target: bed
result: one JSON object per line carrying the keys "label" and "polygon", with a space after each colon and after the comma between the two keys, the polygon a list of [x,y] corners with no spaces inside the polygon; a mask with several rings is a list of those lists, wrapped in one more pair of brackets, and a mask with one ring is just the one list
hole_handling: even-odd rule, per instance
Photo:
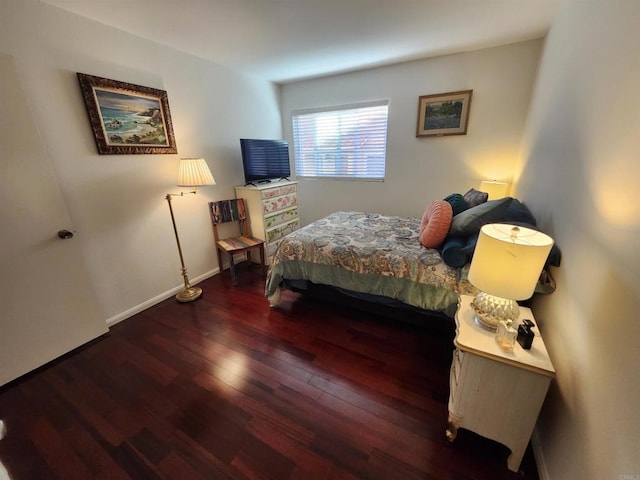
{"label": "bed", "polygon": [[322,285],[330,285],[346,291],[394,299],[411,306],[452,316],[456,309],[458,293],[472,293],[473,288],[466,279],[465,268],[454,268],[445,264],[438,250],[424,248],[418,241],[420,219],[359,212],[344,211],[334,213],[287,235],[278,246],[271,263],[266,284],[266,294],[272,306],[277,305],[283,281],[303,280]]}
{"label": "bed", "polygon": [[[350,211],[336,212],[285,236],[275,252],[270,264],[265,287],[265,294],[273,308],[278,305],[282,288],[300,287],[304,290],[307,285],[323,285],[333,287],[344,293],[387,304],[395,304],[452,318],[455,313],[459,294],[474,295],[477,291],[466,278],[476,238],[481,225],[488,222],[523,220],[507,213],[514,199],[507,197],[501,200],[489,201],[484,200],[470,207],[467,201],[460,207],[450,200],[431,202],[422,218],[405,217]],[[436,224],[432,208],[434,204],[447,206],[445,217],[434,242],[424,241],[425,226]],[[549,286],[541,285],[541,290],[548,294]],[[464,197],[456,193],[456,200]]]}

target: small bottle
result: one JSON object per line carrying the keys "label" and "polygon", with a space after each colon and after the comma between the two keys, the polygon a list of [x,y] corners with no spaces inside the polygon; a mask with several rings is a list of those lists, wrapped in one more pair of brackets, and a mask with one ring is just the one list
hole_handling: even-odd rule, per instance
{"label": "small bottle", "polygon": [[522,324],[518,327],[517,342],[521,345],[523,349],[527,349],[527,350],[531,348],[534,336],[535,336],[531,329],[534,327],[534,323],[528,319],[524,319]]}
{"label": "small bottle", "polygon": [[512,320],[508,319],[509,320],[500,320],[497,328],[495,338],[497,343],[503,350],[508,352],[512,351],[516,340],[517,333],[516,329],[512,325]]}

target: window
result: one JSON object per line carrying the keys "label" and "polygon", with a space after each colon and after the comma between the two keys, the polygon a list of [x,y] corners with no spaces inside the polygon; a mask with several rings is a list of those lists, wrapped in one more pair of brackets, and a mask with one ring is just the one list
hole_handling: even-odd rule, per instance
{"label": "window", "polygon": [[388,100],[382,101],[318,109],[294,111],[292,114],[294,149],[297,176],[306,177],[341,178],[383,181],[385,173],[388,108]]}

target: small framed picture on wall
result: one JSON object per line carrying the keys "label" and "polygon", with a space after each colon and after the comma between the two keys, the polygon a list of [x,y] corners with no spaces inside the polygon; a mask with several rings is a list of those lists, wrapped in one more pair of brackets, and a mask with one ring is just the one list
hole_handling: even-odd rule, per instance
{"label": "small framed picture on wall", "polygon": [[472,94],[472,90],[460,91],[429,95],[423,95],[419,97],[419,104],[416,137],[427,136],[465,135],[467,131],[469,112]]}

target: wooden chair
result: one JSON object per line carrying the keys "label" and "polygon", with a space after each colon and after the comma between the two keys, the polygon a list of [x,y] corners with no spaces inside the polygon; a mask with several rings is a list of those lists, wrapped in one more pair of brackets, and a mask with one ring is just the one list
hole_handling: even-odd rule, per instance
{"label": "wooden chair", "polygon": [[[251,236],[247,219],[247,214],[244,199],[233,199],[229,200],[223,200],[209,203],[215,241],[218,252],[218,260],[220,272],[223,273],[222,252],[229,255],[230,270],[233,284],[237,286],[237,280],[234,261],[234,255],[246,253],[249,260],[250,251],[255,250],[260,250],[260,263],[263,275],[265,266],[265,241],[261,239]],[[229,222],[238,222],[240,235],[233,237],[220,239],[218,230],[218,226]]]}

